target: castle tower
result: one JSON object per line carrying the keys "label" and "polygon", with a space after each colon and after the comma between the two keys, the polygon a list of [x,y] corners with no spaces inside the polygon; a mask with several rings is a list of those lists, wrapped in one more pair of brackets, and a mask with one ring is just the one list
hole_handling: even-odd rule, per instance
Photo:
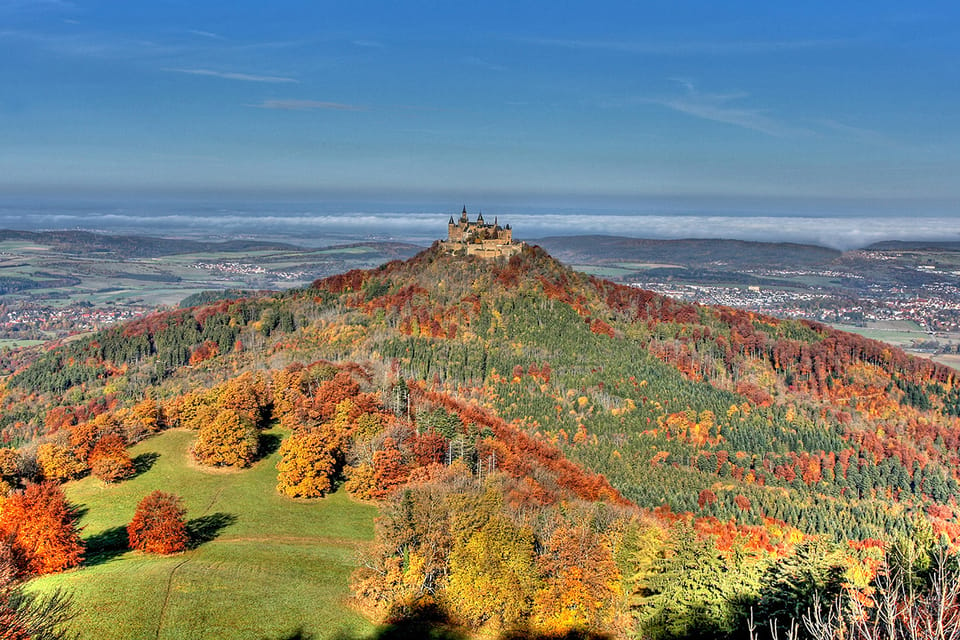
{"label": "castle tower", "polygon": [[509,224],[502,229],[496,216],[493,224],[486,224],[480,210],[475,223],[469,220],[465,205],[458,220],[451,216],[448,221],[448,239],[439,243],[447,251],[455,255],[472,256],[491,259],[509,257],[515,255],[522,250],[523,243],[514,243],[512,239],[512,231]]}

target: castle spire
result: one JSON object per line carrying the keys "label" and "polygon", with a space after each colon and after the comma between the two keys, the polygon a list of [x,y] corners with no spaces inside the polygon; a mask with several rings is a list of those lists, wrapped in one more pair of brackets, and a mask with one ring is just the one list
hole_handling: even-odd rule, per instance
{"label": "castle spire", "polygon": [[477,220],[477,224],[481,225],[484,224],[483,216],[482,215],[482,211],[481,211],[478,216]]}

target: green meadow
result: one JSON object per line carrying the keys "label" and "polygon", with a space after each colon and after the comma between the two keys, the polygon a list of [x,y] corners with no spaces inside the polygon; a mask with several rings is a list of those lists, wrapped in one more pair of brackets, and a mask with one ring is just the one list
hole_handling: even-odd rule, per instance
{"label": "green meadow", "polygon": [[[367,635],[373,627],[349,605],[349,578],[357,563],[357,552],[373,538],[374,506],[358,503],[341,491],[319,501],[301,502],[281,497],[275,492],[278,430],[265,431],[264,438],[275,450],[248,470],[218,471],[199,468],[188,455],[195,433],[172,429],[130,449],[140,475],[111,487],[91,476],[65,485],[67,496],[83,514],[80,521],[88,548],[85,565],[69,572],[33,580],[30,588],[46,592],[61,588],[71,592],[79,614],[74,627],[83,640],[191,639],[196,638],[277,639],[295,637],[331,638],[340,635]],[[126,526],[143,496],[157,489],[183,496],[195,548],[165,558],[126,550]]]}

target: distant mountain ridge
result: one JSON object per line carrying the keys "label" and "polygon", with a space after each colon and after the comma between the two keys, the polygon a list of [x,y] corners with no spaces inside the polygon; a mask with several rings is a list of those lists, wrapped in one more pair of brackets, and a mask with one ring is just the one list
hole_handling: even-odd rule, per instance
{"label": "distant mountain ridge", "polygon": [[929,250],[960,251],[960,241],[912,241],[891,240],[874,243],[864,248],[864,250],[880,251],[913,250],[918,250],[925,249]]}
{"label": "distant mountain ridge", "polygon": [[723,239],[655,239],[631,238],[603,235],[584,235],[580,236],[551,236],[528,241],[540,246],[556,258],[567,263],[597,263],[631,261],[680,264],[701,264],[715,262],[726,263],[732,267],[743,268],[780,262],[796,266],[822,265],[841,257],[842,251],[815,245],[791,243],[776,243]]}
{"label": "distant mountain ridge", "polygon": [[7,229],[0,231],[0,241],[26,241],[53,247],[61,251],[70,253],[87,252],[94,252],[125,257],[154,257],[203,252],[236,252],[266,250],[282,250],[287,251],[308,250],[291,244],[250,240],[234,240],[219,242],[208,242],[150,236],[128,235],[109,235],[77,230],[47,231],[37,232]]}

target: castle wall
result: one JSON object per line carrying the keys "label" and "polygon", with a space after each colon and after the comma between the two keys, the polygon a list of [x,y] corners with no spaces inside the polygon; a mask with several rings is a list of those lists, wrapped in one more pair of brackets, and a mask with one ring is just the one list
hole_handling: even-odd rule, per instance
{"label": "castle wall", "polygon": [[462,254],[486,258],[507,257],[518,254],[522,247],[522,243],[514,243],[512,237],[512,230],[501,228],[496,224],[490,225],[484,223],[482,217],[478,216],[477,222],[469,223],[464,209],[458,224],[448,224],[448,240],[439,242],[445,250],[455,254]]}

